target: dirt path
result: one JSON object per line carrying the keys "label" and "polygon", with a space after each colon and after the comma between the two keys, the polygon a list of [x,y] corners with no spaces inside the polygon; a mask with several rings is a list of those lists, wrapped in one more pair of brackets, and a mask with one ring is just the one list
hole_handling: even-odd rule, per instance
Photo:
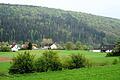
{"label": "dirt path", "polygon": [[0,62],[9,62],[13,60],[10,58],[4,57],[0,57]]}

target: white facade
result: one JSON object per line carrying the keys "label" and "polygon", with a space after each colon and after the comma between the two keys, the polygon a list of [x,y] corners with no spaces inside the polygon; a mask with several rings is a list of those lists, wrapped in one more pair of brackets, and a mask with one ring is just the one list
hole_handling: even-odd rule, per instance
{"label": "white facade", "polygon": [[41,49],[49,49],[49,46],[45,46]]}
{"label": "white facade", "polygon": [[109,52],[107,53],[112,52],[112,50],[108,50],[105,52]]}
{"label": "white facade", "polygon": [[101,52],[101,50],[90,50],[93,52]]}
{"label": "white facade", "polygon": [[[89,51],[96,52],[101,52],[101,50],[91,50]],[[107,50],[104,52],[108,52],[106,53],[111,52],[112,52],[112,50]]]}
{"label": "white facade", "polygon": [[34,50],[35,50],[39,49],[35,46],[32,46],[33,51]]}
{"label": "white facade", "polygon": [[53,43],[50,47],[50,49],[57,49],[57,46],[54,44]]}
{"label": "white facade", "polygon": [[20,48],[19,49],[18,45],[15,45],[12,49],[11,47],[11,51],[15,52],[19,50]]}

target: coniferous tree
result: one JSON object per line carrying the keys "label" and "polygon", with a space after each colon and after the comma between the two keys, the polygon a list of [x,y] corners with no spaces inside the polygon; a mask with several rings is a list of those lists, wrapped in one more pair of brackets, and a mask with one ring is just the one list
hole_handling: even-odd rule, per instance
{"label": "coniferous tree", "polygon": [[28,45],[28,50],[32,50],[32,43],[30,41]]}

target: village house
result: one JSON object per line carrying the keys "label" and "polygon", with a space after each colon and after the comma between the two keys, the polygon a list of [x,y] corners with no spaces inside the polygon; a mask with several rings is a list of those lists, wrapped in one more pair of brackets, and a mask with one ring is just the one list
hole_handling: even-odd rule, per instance
{"label": "village house", "polygon": [[12,43],[14,44],[10,45],[11,49],[11,51],[15,52],[19,50],[20,48],[16,43]]}
{"label": "village house", "polygon": [[[28,49],[28,46],[29,42],[24,42],[26,43],[22,44],[21,48],[24,49]],[[39,49],[37,48],[37,44],[32,43],[34,44],[32,44],[32,49],[35,50]]]}
{"label": "village house", "polygon": [[57,45],[54,43],[55,44],[44,45],[42,49],[58,49]]}
{"label": "village house", "polygon": [[92,50],[89,51],[96,52],[112,52],[112,49],[116,46],[114,44],[111,44],[107,45],[102,45],[98,48],[95,48]]}
{"label": "village house", "polygon": [[37,44],[32,44],[32,48],[33,50],[37,50],[38,48],[37,49]]}
{"label": "village house", "polygon": [[50,49],[57,49],[58,48],[56,44],[52,44],[50,47]]}
{"label": "village house", "polygon": [[28,44],[22,44],[21,49],[27,49],[28,48]]}
{"label": "village house", "polygon": [[116,46],[114,44],[111,44],[107,45],[102,45],[101,48],[101,52],[112,52],[112,49]]}

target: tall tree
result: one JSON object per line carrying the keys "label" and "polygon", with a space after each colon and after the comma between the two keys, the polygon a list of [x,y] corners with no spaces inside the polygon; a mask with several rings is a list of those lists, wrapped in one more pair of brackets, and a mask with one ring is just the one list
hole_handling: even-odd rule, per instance
{"label": "tall tree", "polygon": [[32,50],[32,43],[30,41],[28,45],[28,50]]}

